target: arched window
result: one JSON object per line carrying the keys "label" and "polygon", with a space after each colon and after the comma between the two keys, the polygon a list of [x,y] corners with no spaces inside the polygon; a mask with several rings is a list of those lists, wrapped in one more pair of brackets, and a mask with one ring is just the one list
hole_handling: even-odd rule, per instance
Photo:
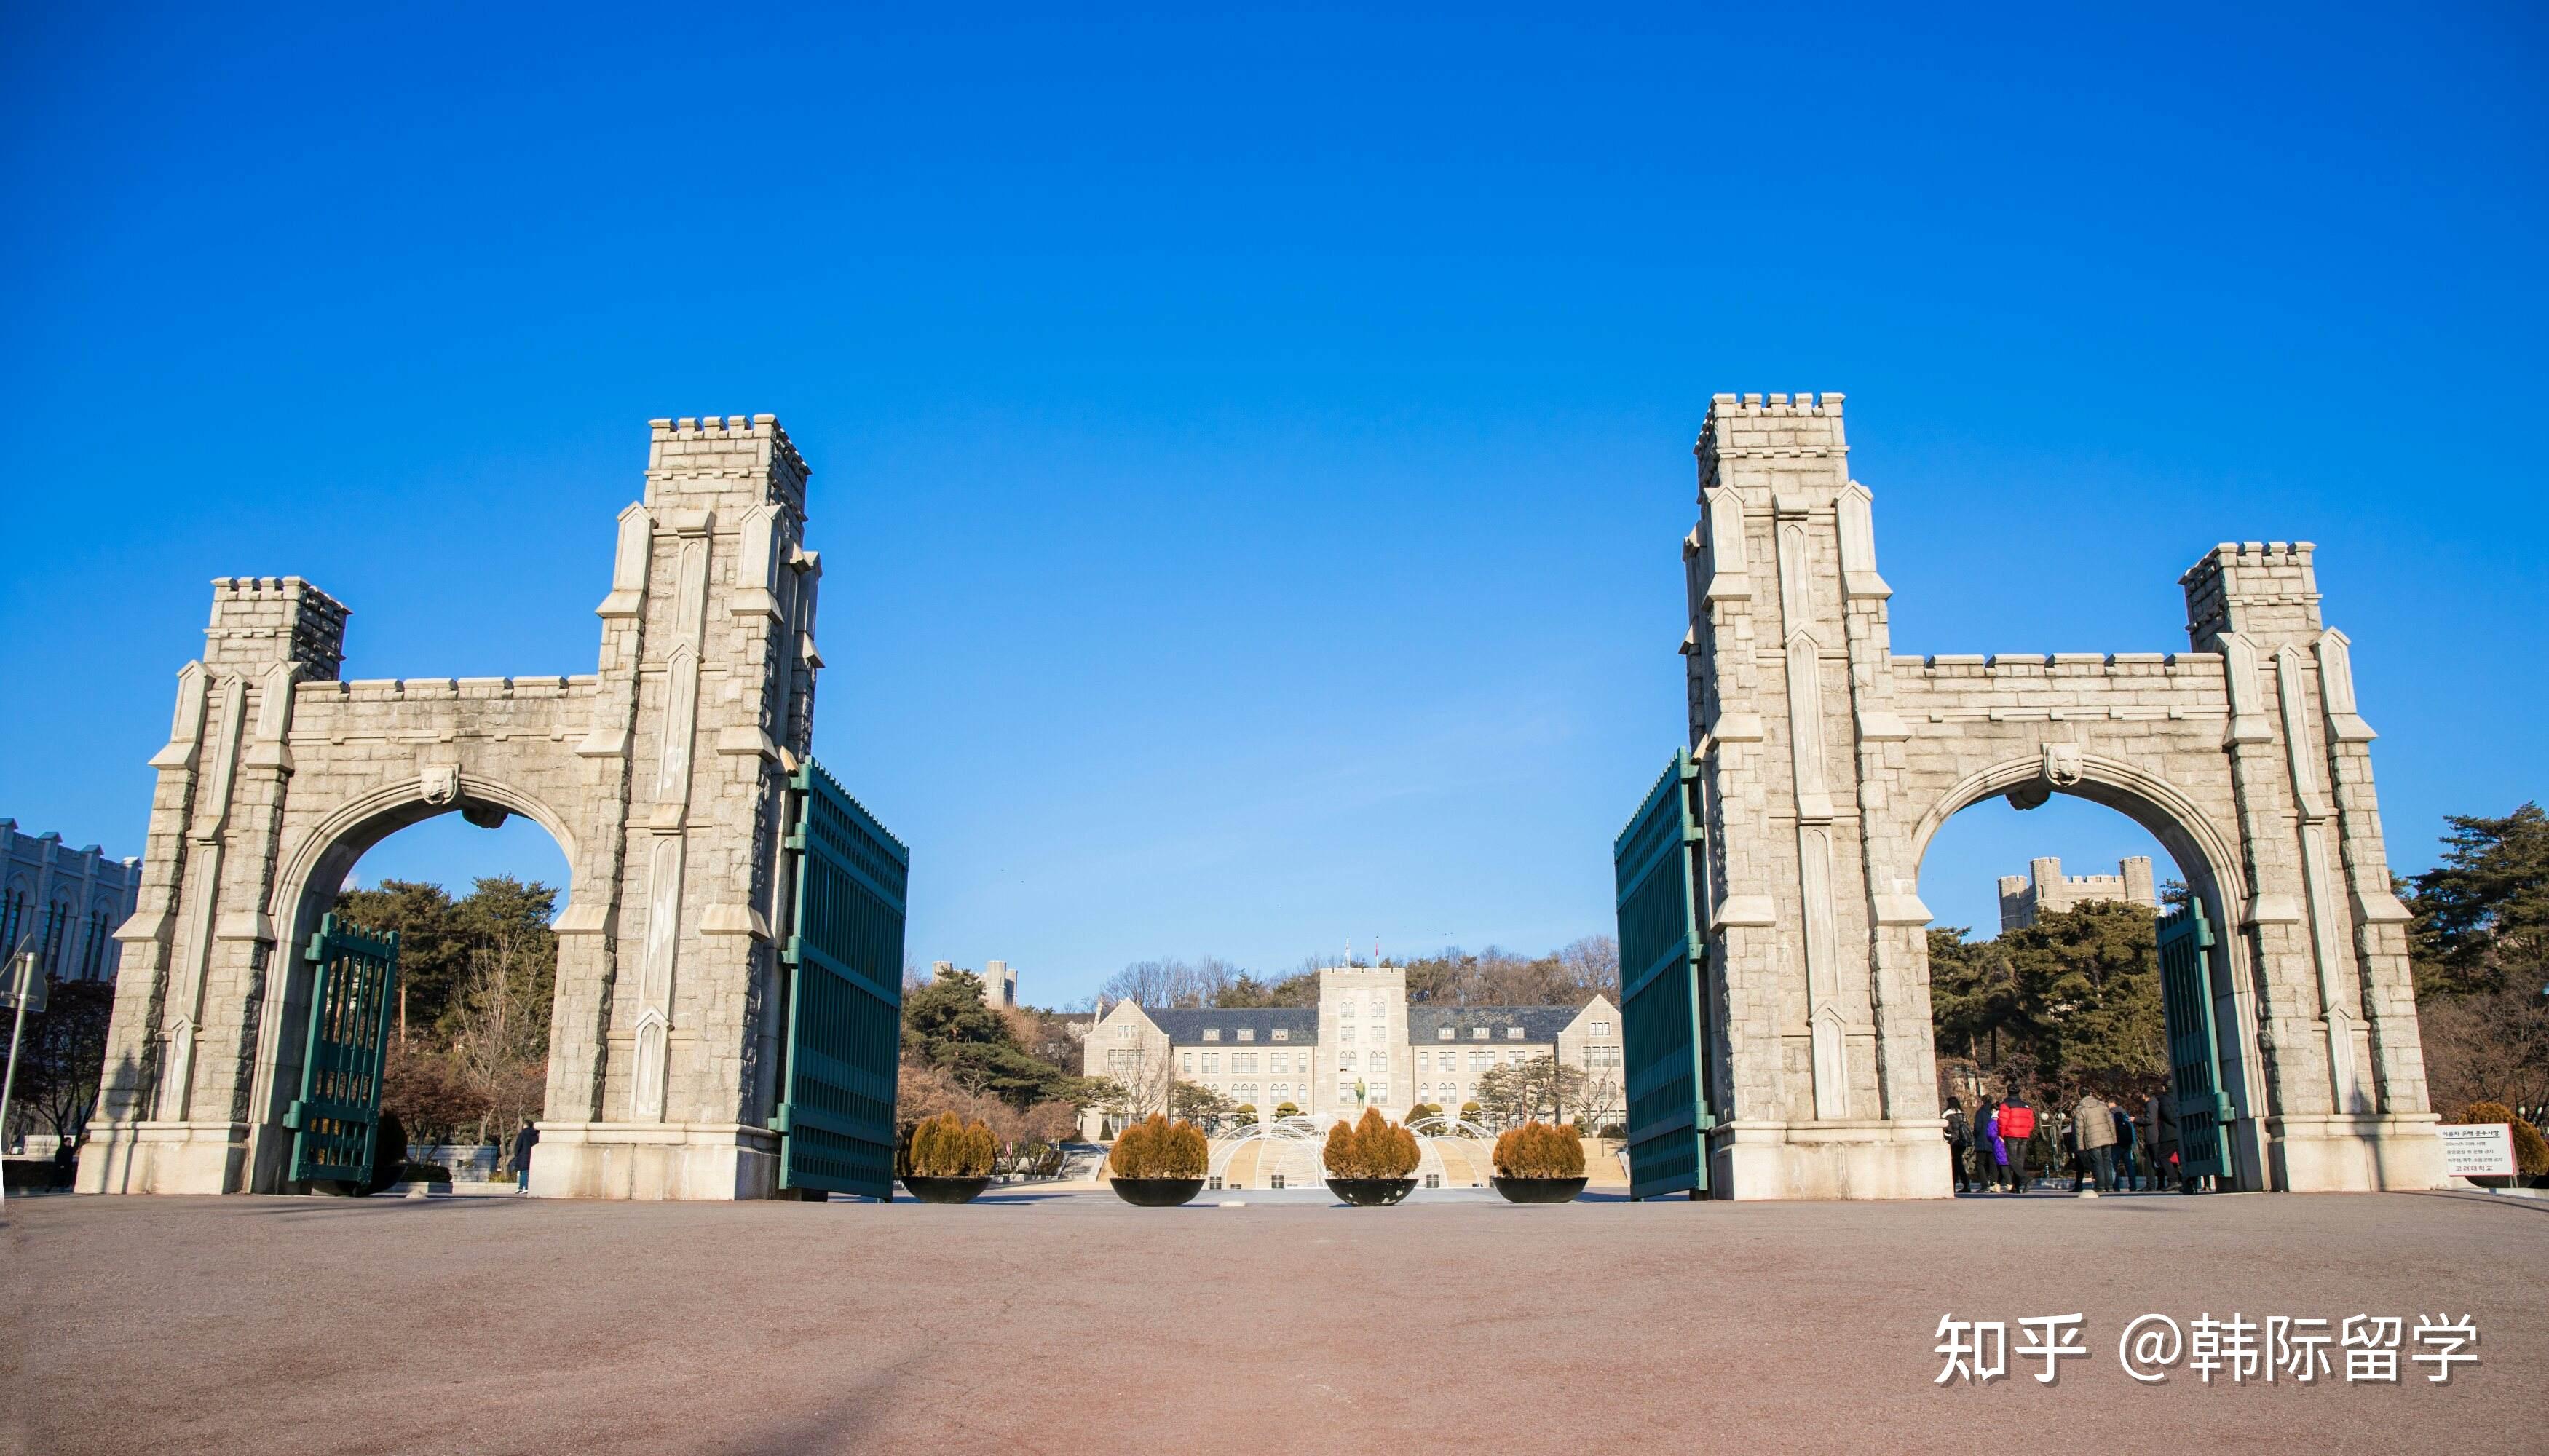
{"label": "arched window", "polygon": [[106,955],[111,935],[108,911],[102,908],[93,911],[86,928],[86,943],[83,950],[79,974],[83,980],[98,980],[104,975]]}
{"label": "arched window", "polygon": [[26,923],[30,894],[23,886],[11,886],[0,899],[0,956],[12,954],[18,949],[20,940],[29,928]]}
{"label": "arched window", "polygon": [[47,976],[59,978],[61,974],[61,955],[74,915],[73,907],[68,900],[56,900],[47,913],[43,935],[42,967]]}

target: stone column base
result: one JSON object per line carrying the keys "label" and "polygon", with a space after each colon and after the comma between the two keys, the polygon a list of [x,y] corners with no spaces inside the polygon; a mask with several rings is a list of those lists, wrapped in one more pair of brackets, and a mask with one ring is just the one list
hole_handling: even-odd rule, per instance
{"label": "stone column base", "polygon": [[2267,1120],[2275,1188],[2291,1192],[2416,1190],[2448,1187],[2441,1140],[2434,1131],[2440,1119],[2432,1113],[2400,1115],[2320,1115],[2289,1116]]}
{"label": "stone column base", "polygon": [[765,1128],[728,1124],[542,1123],[529,1164],[529,1193],[538,1197],[661,1201],[720,1201],[773,1198],[779,1195],[778,1135]]}
{"label": "stone column base", "polygon": [[243,1123],[139,1121],[93,1125],[86,1144],[81,1148],[74,1186],[81,1193],[167,1194],[219,1195],[240,1190],[246,1166],[248,1125]]}
{"label": "stone column base", "polygon": [[1952,1172],[1939,1119],[1904,1121],[1841,1120],[1795,1123],[1742,1120],[1721,1125],[1709,1134],[1712,1196],[1740,1200],[1832,1200],[1941,1199],[1953,1197]]}

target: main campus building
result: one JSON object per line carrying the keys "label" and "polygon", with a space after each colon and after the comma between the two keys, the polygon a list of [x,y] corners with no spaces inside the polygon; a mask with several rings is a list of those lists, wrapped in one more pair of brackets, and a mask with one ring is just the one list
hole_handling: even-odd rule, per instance
{"label": "main campus building", "polygon": [[[1156,1109],[1171,1079],[1202,1085],[1271,1121],[1286,1103],[1316,1120],[1357,1117],[1368,1106],[1399,1119],[1416,1104],[1431,1103],[1455,1113],[1474,1096],[1477,1081],[1490,1067],[1552,1056],[1583,1071],[1612,1118],[1620,1117],[1621,1020],[1612,1002],[1599,995],[1582,1007],[1439,1005],[1409,1001],[1403,966],[1323,967],[1315,1007],[1165,1010],[1121,1002],[1100,1016],[1086,1042],[1084,1073],[1111,1077]],[[1086,1134],[1100,1134],[1093,1112]]]}

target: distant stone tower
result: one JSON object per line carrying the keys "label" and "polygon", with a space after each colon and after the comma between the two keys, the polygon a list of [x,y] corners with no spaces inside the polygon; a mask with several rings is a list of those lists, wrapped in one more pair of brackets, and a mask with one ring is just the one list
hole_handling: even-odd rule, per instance
{"label": "distant stone tower", "polygon": [[2090,902],[2103,901],[2133,904],[2155,909],[2159,906],[2151,860],[2147,857],[2130,857],[2120,862],[2117,875],[2065,876],[2058,857],[2040,857],[2030,861],[2028,876],[2001,876],[1998,881],[2001,927],[2004,932],[2030,927],[2042,913],[2065,911]]}
{"label": "distant stone tower", "polygon": [[284,1192],[314,980],[303,951],[359,856],[395,830],[449,811],[488,827],[520,813],[556,839],[571,869],[560,939],[546,1104],[532,1191],[589,1197],[729,1199],[775,1191],[774,1049],[782,1031],[772,937],[784,910],[780,866],[785,776],[807,753],[817,658],[812,640],[819,562],[803,547],[806,466],[773,417],[653,420],[643,496],[619,514],[595,675],[338,682],[347,608],[299,578],[217,580],[204,657],[180,671],[171,740],[159,753],[139,910],[117,935],[125,949],[100,1112],[78,1175],[84,1192]]}

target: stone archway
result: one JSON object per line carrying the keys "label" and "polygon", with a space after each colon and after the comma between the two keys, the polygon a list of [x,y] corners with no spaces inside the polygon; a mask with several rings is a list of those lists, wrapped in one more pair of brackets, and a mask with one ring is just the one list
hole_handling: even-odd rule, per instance
{"label": "stone archway", "polygon": [[2346,636],[2324,626],[2308,543],[2222,543],[2184,574],[2191,652],[1905,657],[1891,650],[1887,585],[1877,571],[1871,494],[1849,476],[1841,396],[1718,396],[1697,444],[1702,518],[1687,539],[1689,720],[1708,843],[1699,901],[1707,913],[1712,1186],[1731,1197],[1947,1197],[1927,985],[1926,909],[1916,892],[1922,851],[1948,814],[1997,792],[2026,807],[2063,791],[2117,807],[2152,830],[2177,857],[2219,927],[2238,1005],[2235,1145],[2254,1185],[2301,1190],[2441,1186],[2443,1165],[2425,1095],[2401,905],[2391,891],[2363,720],[2356,711]]}
{"label": "stone archway", "polygon": [[[1952,816],[1998,795],[2022,810],[2040,806],[2051,793],[2067,794],[2117,811],[2152,835],[2172,858],[2213,926],[2239,926],[2246,913],[2235,838],[2218,825],[2197,798],[2132,764],[2095,754],[2079,755],[2077,776],[2056,787],[2047,777],[2042,754],[2031,758],[2001,761],[1970,774],[1949,786],[1920,817],[1911,833],[1910,854],[1914,884],[1933,839]],[[2264,1145],[2259,1136],[2266,1099],[2261,1073],[2252,968],[2244,937],[2224,936],[2216,950],[2223,994],[2217,1001],[2218,1047],[2224,1090],[2240,1114],[2227,1136],[2238,1186],[2252,1189],[2266,1186]],[[1926,999],[1929,982],[1929,950],[1925,924],[1913,929],[1904,952],[1917,965],[1916,979]]]}
{"label": "stone archway", "polygon": [[377,844],[403,829],[454,812],[490,830],[517,814],[539,825],[558,847],[568,866],[567,899],[557,923],[577,924],[578,895],[597,899],[614,891],[607,879],[597,882],[563,815],[542,797],[502,779],[466,772],[447,778],[431,774],[385,784],[354,794],[298,832],[283,836],[289,847],[277,868],[267,915],[277,934],[278,952],[260,1015],[249,1096],[249,1191],[276,1192],[288,1187],[289,1137],[283,1132],[285,1112],[300,1082],[304,1039],[295,1034],[307,1024],[315,968],[291,949],[308,945],[351,868]]}
{"label": "stone archway", "polygon": [[298,1063],[293,1018],[306,1015],[309,976],[298,956],[321,907],[363,849],[398,828],[448,811],[488,823],[518,812],[543,825],[569,860],[536,1193],[602,1197],[737,1199],[776,1191],[774,927],[783,924],[781,856],[786,780],[807,752],[817,657],[812,639],[819,561],[802,547],[806,467],[773,417],[653,420],[644,496],[618,515],[597,672],[590,676],[339,681],[346,607],[299,578],[216,580],[205,656],[180,672],[171,741],[160,752],[139,909],[117,934],[125,946],[99,1121],[78,1177],[82,1191],[208,1193],[281,1190],[288,1166],[282,1118]]}

